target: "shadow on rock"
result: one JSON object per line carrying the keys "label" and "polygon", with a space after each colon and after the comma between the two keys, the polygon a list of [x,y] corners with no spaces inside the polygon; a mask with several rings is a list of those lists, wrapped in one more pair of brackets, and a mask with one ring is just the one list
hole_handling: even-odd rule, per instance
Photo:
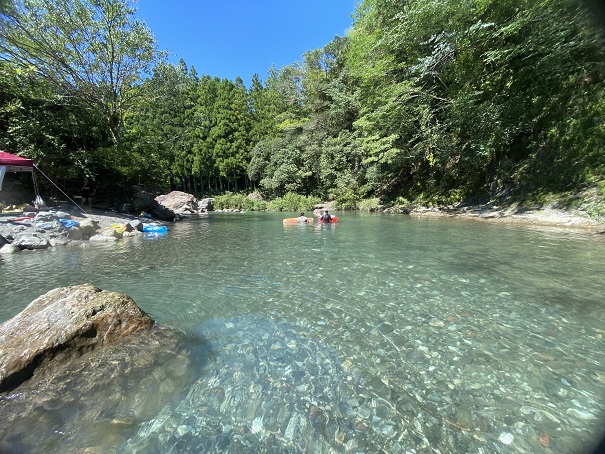
{"label": "shadow on rock", "polygon": [[[10,353],[10,346],[15,344],[16,331],[21,331],[35,343],[42,339],[51,339],[49,343],[39,342],[37,351],[23,343],[20,356],[33,358],[25,369],[33,369],[21,374],[25,380],[18,384],[13,377],[8,390],[0,394],[0,453],[40,452],[49,453],[88,450],[103,452],[117,448],[136,432],[139,424],[155,417],[161,409],[172,405],[189,385],[202,365],[198,356],[194,361],[190,354],[196,341],[181,332],[157,325],[125,295],[102,291],[90,284],[54,290],[33,302],[22,313],[0,326],[0,348],[2,355],[0,378],[4,378],[17,360]],[[117,298],[122,307],[101,304],[105,293],[111,294],[108,299]],[[57,303],[65,307],[65,318],[57,317]],[[23,325],[24,321],[31,324],[37,319],[37,332]],[[125,311],[133,315],[132,319],[124,315]]]}

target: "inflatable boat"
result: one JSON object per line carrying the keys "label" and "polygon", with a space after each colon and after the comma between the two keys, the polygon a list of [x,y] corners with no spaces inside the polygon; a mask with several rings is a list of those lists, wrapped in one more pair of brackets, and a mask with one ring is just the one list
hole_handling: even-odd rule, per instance
{"label": "inflatable boat", "polygon": [[150,224],[145,224],[144,223],[142,232],[166,233],[168,230],[167,226]]}
{"label": "inflatable boat", "polygon": [[306,221],[302,221],[298,218],[289,218],[283,219],[283,224],[312,224],[314,220],[313,218],[308,217],[307,216]]}
{"label": "inflatable boat", "polygon": [[[331,215],[331,218],[329,222],[327,223],[334,223],[338,222],[338,217],[333,215]],[[320,217],[317,222],[324,223],[324,220]]]}
{"label": "inflatable boat", "polygon": [[[324,223],[322,222],[324,222],[321,217],[323,214],[321,210],[317,209],[316,208],[313,212],[314,215],[318,217],[318,222]],[[329,223],[334,223],[338,222],[338,217],[333,215],[331,215],[331,221],[330,219]]]}

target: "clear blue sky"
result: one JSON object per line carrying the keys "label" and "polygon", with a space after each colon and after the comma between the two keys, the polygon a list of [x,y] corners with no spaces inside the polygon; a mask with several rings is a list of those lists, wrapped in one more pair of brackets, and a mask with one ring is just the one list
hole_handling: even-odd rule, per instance
{"label": "clear blue sky", "polygon": [[333,40],[335,35],[344,36],[353,22],[351,15],[354,11],[356,0],[306,0],[302,1],[284,0],[139,0],[137,16],[145,21],[157,39],[159,48],[170,52],[169,60],[175,63],[182,57],[188,67],[194,66],[199,76],[203,74],[234,80],[239,75],[248,87],[255,72],[264,81],[271,66],[281,67],[302,60],[302,54],[309,50],[321,48]]}

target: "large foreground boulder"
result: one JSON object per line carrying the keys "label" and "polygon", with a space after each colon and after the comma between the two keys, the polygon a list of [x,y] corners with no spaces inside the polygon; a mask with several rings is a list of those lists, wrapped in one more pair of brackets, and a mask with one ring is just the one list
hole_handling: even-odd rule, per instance
{"label": "large foreground boulder", "polygon": [[[34,370],[33,375],[15,389],[0,393],[0,454],[43,453],[47,454],[125,452],[121,447],[141,425],[156,418],[161,409],[172,405],[188,386],[196,370],[206,359],[190,356],[202,340],[194,339],[179,330],[153,323],[126,295],[99,290],[90,284],[54,290],[33,302],[25,311],[0,327],[0,369],[6,389],[8,368],[24,370],[10,365],[20,361],[19,356]],[[15,386],[16,378],[15,373],[10,387]]]}
{"label": "large foreground boulder", "polygon": [[102,345],[116,343],[134,333],[152,328],[154,321],[141,310],[129,296],[120,293],[102,290],[89,284],[54,289],[30,303],[21,313],[0,325],[0,392],[10,391],[35,375],[38,369],[48,365],[51,360],[55,363],[79,356]]}

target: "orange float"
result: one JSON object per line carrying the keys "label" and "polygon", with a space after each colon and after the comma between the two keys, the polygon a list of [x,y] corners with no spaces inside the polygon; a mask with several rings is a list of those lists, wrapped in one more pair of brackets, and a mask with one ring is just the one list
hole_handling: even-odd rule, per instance
{"label": "orange float", "polygon": [[307,216],[306,221],[302,221],[298,219],[300,218],[289,218],[283,219],[283,224],[312,224],[314,220],[313,218],[308,217]]}

